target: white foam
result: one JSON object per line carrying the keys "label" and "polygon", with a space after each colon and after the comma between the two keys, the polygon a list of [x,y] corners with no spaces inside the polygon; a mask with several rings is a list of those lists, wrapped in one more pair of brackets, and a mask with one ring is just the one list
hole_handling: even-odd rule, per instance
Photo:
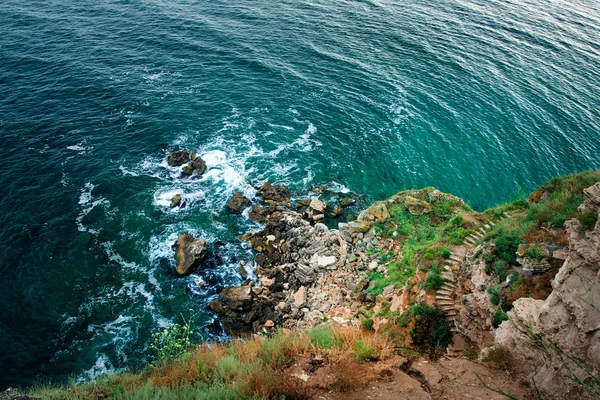
{"label": "white foam", "polygon": [[103,353],[96,353],[96,357],[97,357],[95,365],[89,369],[84,371],[77,379],[77,383],[81,384],[86,382],[93,381],[98,377],[104,375],[111,375],[120,371],[116,370],[110,361],[107,355]]}
{"label": "white foam", "polygon": [[65,147],[69,150],[76,151],[82,153],[84,153],[92,150],[95,148],[92,146],[84,146],[84,142],[81,142],[75,145],[72,145]]}
{"label": "white foam", "polygon": [[96,186],[88,182],[84,186],[81,191],[78,203],[83,207],[76,219],[76,224],[79,231],[84,232],[88,232],[93,234],[97,234],[100,232],[98,230],[84,226],[83,223],[83,219],[97,206],[101,205],[106,208],[110,207],[110,202],[104,198],[99,198],[93,201],[92,191]]}

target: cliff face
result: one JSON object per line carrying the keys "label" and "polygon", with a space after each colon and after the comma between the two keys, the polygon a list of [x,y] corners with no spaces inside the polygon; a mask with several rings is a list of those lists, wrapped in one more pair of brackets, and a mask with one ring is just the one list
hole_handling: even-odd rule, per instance
{"label": "cliff face", "polygon": [[[549,393],[568,393],[572,396],[586,396],[580,385],[575,384],[576,378],[586,382],[591,380],[590,373],[597,377],[600,367],[600,219],[597,214],[600,209],[600,182],[584,190],[584,202],[579,209],[583,215],[592,216],[596,214],[595,226],[587,229],[579,219],[571,219],[565,224],[569,241],[567,258],[553,281],[553,291],[545,301],[528,298],[522,298],[515,301],[513,310],[508,313],[510,320],[504,321],[496,331],[496,342],[510,351],[514,357],[525,362],[524,365],[531,365],[533,378],[540,389]],[[581,362],[581,368],[576,362]]]}

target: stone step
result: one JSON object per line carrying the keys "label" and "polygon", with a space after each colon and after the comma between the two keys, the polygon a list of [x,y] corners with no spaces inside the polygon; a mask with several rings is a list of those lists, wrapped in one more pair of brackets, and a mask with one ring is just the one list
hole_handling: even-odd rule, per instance
{"label": "stone step", "polygon": [[490,224],[488,225],[495,226],[495,223],[492,221],[487,222]]}
{"label": "stone step", "polygon": [[488,230],[492,227],[491,226],[489,223],[486,223],[484,226],[485,229]]}
{"label": "stone step", "polygon": [[437,303],[442,307],[450,307],[453,309],[455,308],[455,304],[454,301],[450,300],[437,300]]}
{"label": "stone step", "polygon": [[448,280],[445,282],[444,283],[441,289],[452,290],[456,289],[455,288],[454,282],[446,278],[444,278]]}
{"label": "stone step", "polygon": [[443,262],[447,265],[451,265],[455,264],[450,260],[449,261],[448,259]]}
{"label": "stone step", "polygon": [[439,296],[451,296],[454,294],[454,290],[446,289],[445,289],[442,287],[436,292],[439,299]]}
{"label": "stone step", "polygon": [[453,299],[449,296],[442,296],[436,295],[436,301],[439,302],[453,302]]}
{"label": "stone step", "polygon": [[452,270],[450,265],[445,265],[444,268],[445,271],[450,271]]}
{"label": "stone step", "polygon": [[510,217],[510,214],[508,212],[504,212],[503,214],[506,218]]}

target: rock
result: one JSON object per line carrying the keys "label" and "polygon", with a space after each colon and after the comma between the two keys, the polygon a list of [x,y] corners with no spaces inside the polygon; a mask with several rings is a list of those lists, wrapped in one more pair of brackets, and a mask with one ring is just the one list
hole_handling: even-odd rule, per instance
{"label": "rock", "polygon": [[379,202],[375,203],[368,208],[362,211],[359,215],[357,220],[363,220],[370,221],[383,222],[390,218],[390,214],[384,202]]}
{"label": "rock", "polygon": [[401,308],[402,300],[401,302],[401,297],[396,294],[395,293],[392,297],[392,301],[391,303],[390,310],[391,312],[395,312],[399,310]]}
{"label": "rock", "polygon": [[256,223],[265,223],[270,212],[269,213],[269,208],[265,207],[262,207],[256,204],[253,204],[250,210],[248,215],[250,220]]}
{"label": "rock", "polygon": [[183,168],[182,173],[184,175],[201,175],[205,172],[206,168],[206,163],[201,157],[197,156],[194,158]]}
{"label": "rock", "polygon": [[317,258],[317,264],[320,268],[324,268],[328,267],[337,263],[337,260],[335,256],[321,256]]}
{"label": "rock", "polygon": [[524,273],[529,276],[533,274],[541,274],[551,269],[552,267],[548,260],[550,253],[547,247],[541,244],[520,244],[517,251],[517,262],[522,265]]}
{"label": "rock", "polygon": [[420,200],[411,196],[406,196],[404,202],[405,207],[412,215],[419,216],[426,214],[432,211],[432,207],[431,204],[423,200]]}
{"label": "rock", "polygon": [[271,320],[268,320],[264,323],[264,327],[269,328],[270,328],[274,327],[275,323]]}
{"label": "rock", "polygon": [[246,280],[247,278],[247,271],[242,263],[241,262],[238,268],[241,276],[243,280]]}
{"label": "rock", "polygon": [[191,234],[185,233],[179,236],[176,245],[176,262],[177,266],[176,270],[179,275],[187,275],[194,271],[201,263],[207,254],[208,244],[206,240],[202,238],[195,239]]}
{"label": "rock", "polygon": [[[536,300],[529,298],[520,298],[513,303],[513,309],[507,313],[511,319],[503,322],[495,333],[496,342],[512,354],[513,358],[533,368],[533,377],[538,387],[550,397],[557,393],[571,393],[571,397],[576,398],[578,388],[564,363],[558,358],[540,350],[533,342],[530,330],[538,337],[543,337],[566,354],[577,358],[589,371],[596,370],[600,362],[600,313],[597,308],[600,297],[600,217],[594,228],[580,234],[581,224],[576,218],[565,222],[569,242],[567,259],[554,277],[552,294],[545,300]],[[583,209],[593,209],[596,204],[600,204],[600,189],[600,183],[584,190],[584,200]]]}
{"label": "rock", "polygon": [[361,220],[355,220],[357,221],[352,221],[347,224],[348,227],[356,232],[365,233],[369,231],[371,227],[371,223],[369,221]]}
{"label": "rock", "polygon": [[251,205],[252,205],[252,202],[238,190],[236,190],[233,196],[227,204],[227,208],[230,213],[238,214]]}
{"label": "rock", "polygon": [[337,205],[336,206],[335,205],[330,213],[330,216],[334,218],[337,218],[343,215],[343,208]]}
{"label": "rock", "polygon": [[307,298],[307,289],[305,286],[301,286],[298,290],[293,296],[294,304],[297,308],[301,308],[306,304]]}
{"label": "rock", "polygon": [[227,315],[229,314],[229,310],[228,310],[223,302],[218,300],[215,300],[210,303],[210,309],[220,315]]}
{"label": "rock", "polygon": [[295,270],[295,275],[298,280],[302,283],[305,284],[313,283],[316,277],[316,274],[313,268],[307,265],[302,264],[298,264]]}
{"label": "rock", "polygon": [[180,205],[182,198],[181,194],[177,194],[172,198],[170,206],[171,209],[176,207]]}
{"label": "rock", "polygon": [[180,166],[186,163],[190,160],[190,152],[184,151],[175,151],[177,152],[170,153],[168,157],[168,164],[171,166]]}
{"label": "rock", "polygon": [[220,292],[219,295],[227,305],[229,308],[237,310],[242,310],[247,309],[247,307],[251,305],[253,301],[252,284],[247,284],[236,287],[227,287]]}
{"label": "rock", "polygon": [[351,206],[353,203],[354,205],[355,200],[351,199],[345,199],[340,202],[340,206],[344,208]]}
{"label": "rock", "polygon": [[310,200],[309,208],[313,210],[318,213],[322,214],[326,211],[327,207],[327,204],[320,200],[316,197],[312,197]]}
{"label": "rock", "polygon": [[265,201],[273,201],[279,203],[286,203],[290,201],[291,195],[290,191],[286,186],[282,185],[273,185],[267,181],[258,189],[258,194],[262,196]]}

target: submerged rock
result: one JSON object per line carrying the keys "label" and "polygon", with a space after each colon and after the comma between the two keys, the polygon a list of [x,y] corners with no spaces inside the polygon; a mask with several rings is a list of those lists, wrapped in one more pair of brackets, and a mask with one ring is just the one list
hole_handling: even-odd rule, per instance
{"label": "submerged rock", "polygon": [[169,154],[168,159],[168,164],[171,166],[179,166],[183,165],[189,161],[190,161],[190,157],[192,153],[191,153],[187,151],[177,151]]}
{"label": "submerged rock", "polygon": [[201,263],[207,255],[208,245],[207,241],[202,238],[196,238],[187,232],[179,236],[176,245],[176,261],[177,265],[176,270],[180,276],[187,275],[193,272]]}
{"label": "submerged rock", "polygon": [[227,207],[228,211],[232,213],[237,214],[241,213],[241,212],[252,204],[251,200],[242,194],[240,191],[236,190],[231,200],[227,203]]}

